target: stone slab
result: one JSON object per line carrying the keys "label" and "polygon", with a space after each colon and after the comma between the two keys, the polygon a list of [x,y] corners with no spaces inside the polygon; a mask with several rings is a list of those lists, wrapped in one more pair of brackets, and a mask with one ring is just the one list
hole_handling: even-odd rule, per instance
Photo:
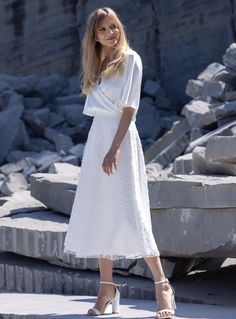
{"label": "stone slab", "polygon": [[193,170],[195,174],[206,174],[227,175],[231,175],[236,176],[236,164],[233,164],[224,162],[214,161],[206,158],[206,149],[207,148],[198,146],[194,149],[192,153],[193,161]]}
{"label": "stone slab", "polygon": [[210,138],[207,144],[206,149],[206,158],[211,160],[229,162],[236,163],[236,136],[215,136],[211,138]]}
{"label": "stone slab", "polygon": [[186,153],[188,153],[192,151],[196,146],[205,146],[211,137],[212,138],[213,136],[222,135],[232,135],[231,129],[236,125],[236,120],[234,120],[212,131],[197,139],[190,143],[186,150]]}
{"label": "stone slab", "polygon": [[[65,267],[50,264],[43,260],[22,256],[10,253],[2,252],[0,255],[0,269],[1,273],[0,278],[0,291],[10,292],[39,293],[49,293],[54,294],[58,293],[73,294],[96,294],[99,286],[99,269],[90,270],[72,269]],[[113,273],[115,278],[115,282],[126,282],[127,286],[126,289],[122,289],[122,294],[124,297],[141,299],[145,297],[149,299],[155,299],[154,291],[152,283],[152,276],[146,276],[148,268],[146,262],[142,259],[139,264],[139,272],[135,273],[134,271],[130,273],[127,271],[122,272],[122,268],[117,268],[117,264],[113,264]],[[172,273],[165,267],[169,263],[174,269],[175,261],[169,262],[165,259],[161,259],[163,268],[167,277],[170,278]],[[134,280],[136,282],[135,287],[132,284]]]}
{"label": "stone slab", "polygon": [[[166,256],[193,257],[236,257],[236,235],[235,230],[236,212],[236,208],[221,209],[217,208],[200,209],[196,208],[171,208],[167,209],[151,209],[152,227],[155,229],[154,236],[157,242],[163,257]],[[168,231],[166,231],[166,227],[168,227]]]}
{"label": "stone slab", "polygon": [[39,201],[34,198],[30,195],[30,191],[20,191],[13,193],[11,196],[7,197],[2,197],[1,199],[6,201],[1,205],[0,210],[0,217],[15,215],[15,214],[25,212],[31,212],[37,210],[37,211],[46,210],[46,206]]}
{"label": "stone slab", "polygon": [[156,181],[149,181],[148,184],[150,204],[152,209],[169,208],[229,208],[236,207],[236,176],[224,176],[202,175],[180,175],[169,177],[167,179]]}
{"label": "stone slab", "polygon": [[187,147],[189,143],[190,128],[185,118],[181,121],[175,122],[172,129],[166,133],[151,146],[144,154],[146,163],[152,162],[156,162],[160,164],[164,167],[171,163],[175,158],[183,153]]}
{"label": "stone slab", "polygon": [[177,174],[188,174],[193,170],[192,165],[192,153],[188,153],[190,154],[184,154],[186,155],[179,156],[174,160],[172,172],[176,175]]}
{"label": "stone slab", "polygon": [[40,201],[49,208],[59,212],[61,212],[67,215],[70,215],[74,199],[77,183],[78,177],[76,173],[72,175],[71,174],[65,175],[67,174],[61,174],[37,173],[30,176],[30,185],[31,195],[35,198]]}

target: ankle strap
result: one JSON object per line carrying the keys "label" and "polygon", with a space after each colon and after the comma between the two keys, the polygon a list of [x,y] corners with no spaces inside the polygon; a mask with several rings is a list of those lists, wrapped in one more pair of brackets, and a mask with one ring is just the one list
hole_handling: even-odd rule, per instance
{"label": "ankle strap", "polygon": [[106,284],[110,284],[116,286],[123,286],[127,285],[127,283],[123,283],[121,284],[112,282],[104,281],[100,281],[101,284],[105,283]]}
{"label": "ankle strap", "polygon": [[165,282],[169,283],[169,281],[166,277],[164,280],[158,281],[154,281],[155,284],[158,284],[167,283]]}
{"label": "ankle strap", "polygon": [[104,281],[100,281],[100,283],[104,283],[114,285],[114,283],[112,282]]}

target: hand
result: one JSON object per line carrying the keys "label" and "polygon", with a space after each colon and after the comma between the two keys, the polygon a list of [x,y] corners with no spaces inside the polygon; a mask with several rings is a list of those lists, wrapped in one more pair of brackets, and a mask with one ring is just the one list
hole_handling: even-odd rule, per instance
{"label": "hand", "polygon": [[115,149],[110,149],[104,158],[102,165],[103,170],[107,175],[113,174],[112,168],[113,170],[113,164],[116,170],[117,170],[117,161],[119,153],[119,149],[113,150]]}

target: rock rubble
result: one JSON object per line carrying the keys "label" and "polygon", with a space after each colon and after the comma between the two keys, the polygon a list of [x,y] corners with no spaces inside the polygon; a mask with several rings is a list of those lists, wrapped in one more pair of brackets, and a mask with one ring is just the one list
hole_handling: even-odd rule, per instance
{"label": "rock rubble", "polygon": [[[194,261],[201,257],[236,257],[235,227],[236,213],[236,118],[236,100],[233,93],[236,89],[235,44],[232,44],[224,55],[224,64],[212,63],[194,80],[189,81],[185,92],[193,99],[184,106],[181,115],[169,111],[167,101],[159,82],[147,80],[143,87],[139,114],[137,124],[144,147],[153,232],[161,254],[164,267],[169,277],[175,275],[180,261],[182,266],[182,273],[191,269],[194,265]],[[1,101],[18,101],[19,105],[12,114],[12,118],[4,113],[5,118],[19,124],[16,131],[4,148],[5,152],[0,169],[0,186],[5,192],[1,199],[0,249],[6,254],[10,252],[22,256],[43,260],[58,267],[83,270],[88,269],[98,270],[97,260],[76,258],[73,254],[63,254],[63,245],[80,170],[79,166],[86,138],[84,127],[88,132],[90,121],[83,119],[81,112],[84,99],[80,93],[66,96],[62,78],[57,78],[56,85],[50,77],[45,82],[32,78],[32,82],[23,77],[21,84],[15,77],[7,77],[8,81],[1,79],[2,86],[12,94],[2,94]],[[143,260],[119,260],[114,263],[115,271],[126,275],[134,274],[152,278],[151,274]],[[2,112],[14,109],[7,104],[3,104]],[[19,145],[24,142],[24,148],[11,149],[12,144]],[[19,134],[19,130],[24,131],[24,139],[15,139]],[[164,102],[163,109],[159,103],[161,94]],[[24,92],[23,100],[18,98]],[[3,271],[3,276],[7,276],[7,272]],[[63,91],[64,96],[57,95]],[[31,196],[28,189],[29,180]],[[7,130],[7,126],[3,126],[3,130]],[[20,193],[24,199],[20,201]],[[33,87],[34,94],[30,95]]]}

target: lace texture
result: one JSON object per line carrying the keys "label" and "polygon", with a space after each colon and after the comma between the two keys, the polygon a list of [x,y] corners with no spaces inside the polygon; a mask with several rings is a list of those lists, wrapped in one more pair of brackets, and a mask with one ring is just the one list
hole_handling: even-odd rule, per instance
{"label": "lace texture", "polygon": [[121,144],[117,166],[117,171],[113,169],[113,175],[109,176],[103,172],[102,167],[103,160],[110,147],[119,123],[120,115],[113,116],[96,115],[91,126],[84,152],[82,162],[78,183],[67,232],[63,247],[64,253],[74,254],[77,258],[93,258],[104,257],[112,260],[123,259],[134,259],[160,255],[152,232],[150,210],[146,175],[145,166],[141,143],[134,120],[132,121],[128,130]]}

